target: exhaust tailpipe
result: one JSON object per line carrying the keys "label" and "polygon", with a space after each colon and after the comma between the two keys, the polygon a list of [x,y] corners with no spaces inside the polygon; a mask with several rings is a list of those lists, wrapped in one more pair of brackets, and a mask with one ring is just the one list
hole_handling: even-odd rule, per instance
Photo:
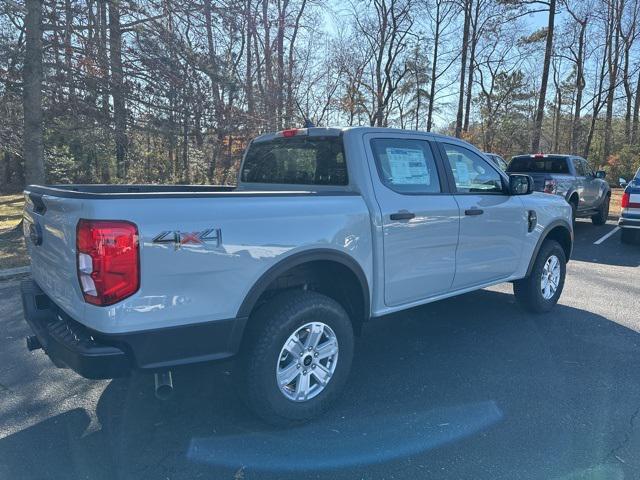
{"label": "exhaust tailpipe", "polygon": [[28,351],[32,351],[44,348],[38,338],[34,335],[31,335],[26,337],[26,344]]}
{"label": "exhaust tailpipe", "polygon": [[172,373],[169,369],[169,371],[159,372],[161,373],[155,373],[155,395],[157,399],[163,400],[167,400],[171,396],[173,389],[172,377]]}

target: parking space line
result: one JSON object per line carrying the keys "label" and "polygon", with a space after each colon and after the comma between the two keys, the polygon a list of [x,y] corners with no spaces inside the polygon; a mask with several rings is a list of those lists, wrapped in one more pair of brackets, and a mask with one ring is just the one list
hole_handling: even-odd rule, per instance
{"label": "parking space line", "polygon": [[619,229],[620,231],[620,227],[616,226],[613,230],[606,234],[596,241],[595,240],[594,245],[599,245],[616,233]]}

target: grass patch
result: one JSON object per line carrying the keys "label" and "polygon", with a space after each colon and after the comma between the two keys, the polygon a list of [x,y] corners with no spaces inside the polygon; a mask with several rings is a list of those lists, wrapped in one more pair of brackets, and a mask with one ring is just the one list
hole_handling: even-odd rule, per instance
{"label": "grass patch", "polygon": [[15,228],[19,223],[22,217],[22,211],[24,202],[23,195],[5,195],[0,197],[0,269],[10,268],[29,265],[29,258],[26,249],[21,229],[16,230]]}
{"label": "grass patch", "polygon": [[611,188],[611,194],[610,212],[614,215],[619,216],[621,208],[621,203],[622,195],[625,189],[619,188]]}
{"label": "grass patch", "polygon": [[20,194],[18,195],[6,195],[0,196],[0,233],[16,226],[20,221],[22,217],[22,213],[24,202],[24,196]]}

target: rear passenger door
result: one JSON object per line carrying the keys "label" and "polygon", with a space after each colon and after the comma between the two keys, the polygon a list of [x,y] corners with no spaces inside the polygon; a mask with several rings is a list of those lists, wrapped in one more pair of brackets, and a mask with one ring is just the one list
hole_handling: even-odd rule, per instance
{"label": "rear passenger door", "polygon": [[578,209],[583,210],[587,205],[586,176],[586,172],[585,167],[581,158],[571,158],[575,172],[575,189],[578,195],[579,199]]}
{"label": "rear passenger door", "polygon": [[407,134],[380,134],[365,135],[365,147],[370,158],[369,166],[376,200],[382,213],[384,281],[384,300],[386,305],[393,306],[421,300],[449,291],[455,274],[455,255],[458,238],[459,216],[458,206],[448,189],[444,168],[434,145],[423,136]]}
{"label": "rear passenger door", "polygon": [[456,270],[453,286],[454,291],[504,279],[514,274],[519,266],[522,253],[522,241],[527,231],[527,216],[521,198],[508,194],[506,182],[496,168],[480,155],[462,145],[444,142],[438,142],[452,181],[452,187],[455,191],[454,197],[460,209],[460,231],[456,259]]}
{"label": "rear passenger door", "polygon": [[585,173],[584,182],[584,188],[585,206],[588,208],[594,208],[599,205],[599,200],[602,181],[596,177],[595,173],[585,159],[579,159],[583,165],[583,169]]}

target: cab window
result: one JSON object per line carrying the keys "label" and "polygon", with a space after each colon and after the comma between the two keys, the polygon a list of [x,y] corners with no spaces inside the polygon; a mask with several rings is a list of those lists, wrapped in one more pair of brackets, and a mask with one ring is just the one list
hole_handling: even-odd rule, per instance
{"label": "cab window", "polygon": [[503,185],[501,175],[484,159],[479,155],[466,148],[454,144],[442,143],[443,149],[453,173],[458,194],[459,193],[476,193],[489,194],[503,193]]}
{"label": "cab window", "polygon": [[371,147],[382,183],[392,190],[402,194],[423,194],[438,193],[442,191],[433,153],[428,142],[423,140],[407,139],[384,139],[378,138],[371,140]]}

